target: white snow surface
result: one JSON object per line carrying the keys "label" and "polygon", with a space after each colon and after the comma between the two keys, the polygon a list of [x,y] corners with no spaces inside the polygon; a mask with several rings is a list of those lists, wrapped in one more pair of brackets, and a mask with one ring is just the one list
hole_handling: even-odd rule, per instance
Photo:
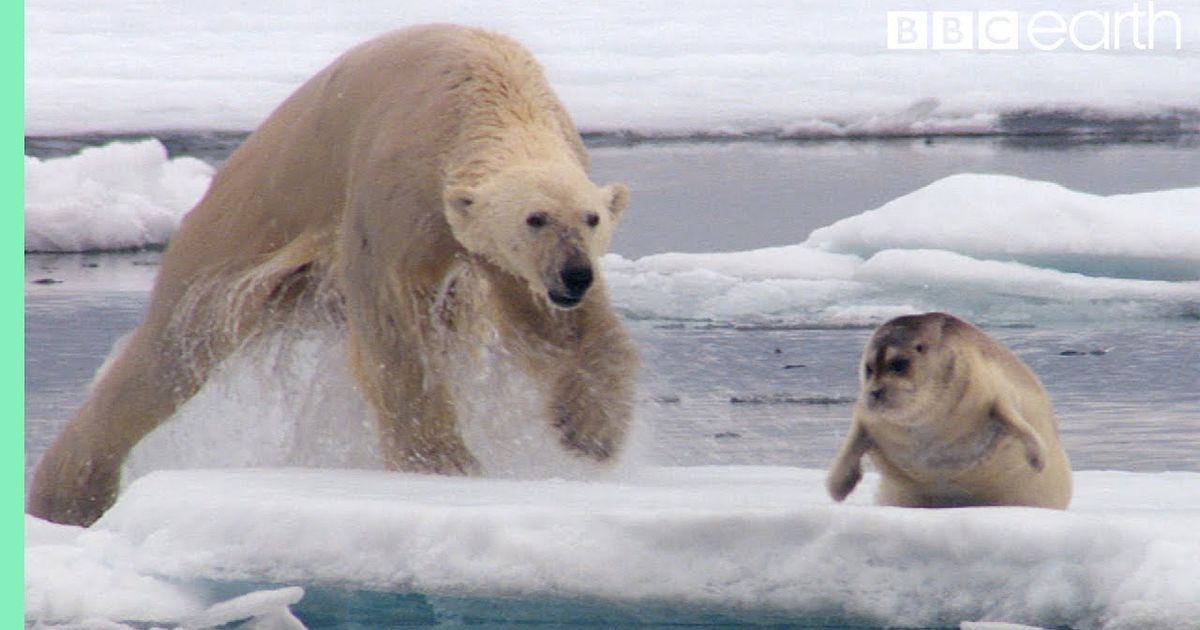
{"label": "white snow surface", "polygon": [[[507,2],[501,10],[486,0],[447,2],[372,0],[354,3],[353,10],[322,0],[182,3],[58,0],[31,0],[25,7],[25,132],[38,135],[106,131],[253,129],[295,88],[351,46],[386,31],[428,22],[453,22],[499,30],[522,40],[544,65],[550,80],[583,131],[624,132],[650,136],[766,134],[805,137],[996,132],[1020,128],[1023,113],[1062,115],[1084,126],[1120,119],[1184,130],[1199,127],[1200,4],[1187,0],[1157,0],[1155,9],[1178,16],[1179,39],[1171,15],[1156,21],[1154,50],[1137,50],[1131,21],[1123,23],[1120,47],[1086,52],[1069,43],[1054,52],[1041,51],[1026,42],[1018,50],[912,51],[887,49],[887,13],[894,10],[925,11],[944,8],[915,0],[888,3],[761,0],[733,3],[717,0],[646,2],[634,0],[567,4],[546,0]],[[1136,8],[1131,0],[1010,0],[994,5],[958,9],[1017,11],[1024,29],[1037,11],[1053,10],[1068,20],[1087,10],[1112,15]],[[1077,40],[1092,44],[1102,36],[1098,19],[1084,15]],[[1143,18],[1139,40],[1148,41],[1148,20]]]}
{"label": "white snow surface", "polygon": [[325,584],[351,589],[485,597],[568,598],[636,604],[660,603],[865,621],[896,626],[942,626],[981,621],[1081,628],[1197,628],[1200,603],[1200,474],[1078,471],[1075,498],[1068,512],[1023,508],[919,510],[872,506],[873,473],[843,506],[824,496],[822,471],[790,468],[744,467],[637,468],[607,480],[521,480],[448,478],[361,470],[267,469],[159,471],[135,481],[109,513],[88,530],[26,519],[26,619],[56,624],[94,619],[175,624],[207,619],[220,622],[281,612],[304,594],[285,587],[226,603],[208,601],[200,583],[208,580],[287,585]]}

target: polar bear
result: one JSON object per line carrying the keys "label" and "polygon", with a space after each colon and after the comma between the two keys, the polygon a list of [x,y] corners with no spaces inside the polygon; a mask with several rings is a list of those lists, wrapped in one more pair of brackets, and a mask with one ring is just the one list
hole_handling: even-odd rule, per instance
{"label": "polar bear", "polygon": [[567,450],[603,463],[619,455],[631,420],[638,355],[609,302],[597,263],[629,198],[624,185],[597,186],[587,177],[588,161],[580,136],[531,54],[505,36],[466,27],[431,24],[392,32],[350,50],[298,89],[228,159],[197,206],[187,214],[165,253],[145,318],[107,369],[100,373],[87,400],[41,460],[30,489],[28,509],[32,515],[63,523],[91,524],[115,501],[122,463],[133,446],[197,392],[214,366],[249,340],[304,313],[330,315],[346,332],[351,373],[376,416],[383,459],[394,470],[450,474],[477,474],[480,465],[462,440],[444,356],[450,343],[468,347],[488,336],[544,391],[544,417]]}

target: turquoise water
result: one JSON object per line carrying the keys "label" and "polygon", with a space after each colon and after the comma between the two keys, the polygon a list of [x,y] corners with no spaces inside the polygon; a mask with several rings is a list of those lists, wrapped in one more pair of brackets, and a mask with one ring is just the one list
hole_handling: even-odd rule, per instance
{"label": "turquoise water", "polygon": [[[854,616],[832,604],[828,612],[801,616],[752,610],[714,609],[657,602],[619,603],[564,598],[476,597],[350,590],[327,586],[306,587],[303,599],[290,609],[308,628],[334,630],[362,630],[378,628],[451,628],[460,627],[505,628],[534,627],[546,629],[590,627],[655,629],[660,628],[726,628],[769,627],[803,630],[826,630],[881,627],[875,622]],[[230,582],[199,584],[215,595],[231,598],[244,593],[280,587],[265,583]],[[958,623],[950,623],[945,628],[958,628]]]}

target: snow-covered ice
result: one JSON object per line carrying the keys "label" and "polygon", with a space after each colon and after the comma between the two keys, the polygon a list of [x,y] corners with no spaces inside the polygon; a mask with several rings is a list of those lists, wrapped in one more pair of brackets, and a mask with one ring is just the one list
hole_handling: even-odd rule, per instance
{"label": "snow-covered ice", "polygon": [[[871,506],[874,475],[842,506],[824,496],[822,470],[741,467],[640,468],[602,481],[465,479],[350,470],[274,469],[159,471],[136,481],[103,519],[87,531],[26,519],[27,618],[61,622],[97,617],[126,622],[178,623],[211,610],[203,584],[211,581],[284,585],[334,585],[346,589],[484,597],[569,598],[630,604],[668,604],[786,615],[796,618],[837,618],[893,626],[946,626],[969,620],[1083,628],[1189,628],[1200,618],[1200,478],[1194,473],[1143,474],[1092,471],[1076,473],[1076,497],[1067,512],[1024,508],[917,510]],[[255,596],[241,609],[246,617],[284,607],[301,593],[287,590]]]}
{"label": "snow-covered ice", "polygon": [[214,169],[199,159],[188,157],[169,158],[166,149],[158,140],[149,139],[139,142],[118,142],[86,149],[71,157],[54,159],[25,158],[25,251],[30,252],[112,251],[164,245],[177,228],[184,214],[190,210],[208,188]]}
{"label": "snow-covered ice", "polygon": [[[545,66],[548,76],[583,131],[674,136],[760,134],[800,137],[1097,130],[1117,120],[1126,128],[1175,132],[1200,127],[1197,85],[1200,61],[1193,48],[1200,39],[1200,3],[1158,0],[1153,7],[1178,17],[1182,48],[1176,49],[1175,19],[1168,15],[1155,23],[1156,45],[1151,51],[1133,47],[1133,21],[1121,25],[1123,47],[1086,51],[1069,44],[1049,53],[1027,44],[1016,50],[968,51],[887,50],[887,11],[931,9],[924,2],[728,2],[713,0],[653,2],[622,0],[570,7],[548,0],[527,0],[498,9],[485,0],[445,3],[381,0],[355,3],[353,10],[323,1],[245,3],[233,0],[192,3],[131,3],[115,1],[35,0],[26,5],[26,129],[31,134],[179,129],[251,130],[291,91],[349,47],[388,30],[426,22],[456,22],[501,30],[524,42]],[[1051,9],[1068,19],[1088,10],[1111,15],[1136,8],[1130,0],[1011,0],[985,8],[1018,12],[1024,28],[1036,12]],[[1100,22],[1085,15],[1079,40],[1098,42]],[[1139,40],[1147,42],[1148,20],[1143,17]]]}
{"label": "snow-covered ice", "polygon": [[1020,260],[1059,260],[1090,274],[1119,270],[1140,279],[1177,279],[1200,279],[1200,188],[1105,196],[1072,191],[1057,184],[999,175],[962,174],[950,176],[873,210],[815,231],[804,244],[823,251],[853,254],[866,258],[886,249],[943,249],[979,258],[1006,258]]}

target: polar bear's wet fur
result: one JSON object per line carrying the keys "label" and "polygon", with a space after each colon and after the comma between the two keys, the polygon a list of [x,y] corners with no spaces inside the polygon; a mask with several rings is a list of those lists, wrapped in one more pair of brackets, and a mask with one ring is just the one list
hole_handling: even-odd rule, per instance
{"label": "polar bear's wet fur", "polygon": [[41,461],[29,493],[29,513],[58,522],[89,525],[115,501],[122,463],[132,447],[199,390],[214,366],[263,332],[310,317],[333,318],[346,333],[350,372],[377,419],[381,451],[388,466],[396,470],[450,474],[478,473],[479,464],[461,438],[447,357],[452,347],[468,348],[486,338],[539,387],[546,402],[540,421],[550,424],[564,449],[603,462],[620,454],[632,415],[637,354],[610,305],[597,263],[629,198],[624,185],[597,186],[588,179],[588,159],[578,133],[532,56],[518,44],[498,34],[456,26],[423,26],[384,35],[346,53],[292,94],[229,158],[198,205],[187,215],[164,255],[146,317],[95,383],[87,400]]}

